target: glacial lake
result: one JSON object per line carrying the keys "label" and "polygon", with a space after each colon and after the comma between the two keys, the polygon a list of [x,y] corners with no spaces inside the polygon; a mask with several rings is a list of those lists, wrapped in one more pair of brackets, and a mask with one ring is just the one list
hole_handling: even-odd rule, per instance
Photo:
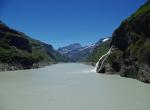
{"label": "glacial lake", "polygon": [[130,79],[121,77],[117,75],[110,75],[98,74],[91,71],[94,69],[94,67],[78,63],[67,63],[65,64],[59,64],[48,66],[44,68],[28,70],[23,70],[7,72],[0,72],[0,110],[150,110],[150,84],[145,84],[141,82],[134,79]]}

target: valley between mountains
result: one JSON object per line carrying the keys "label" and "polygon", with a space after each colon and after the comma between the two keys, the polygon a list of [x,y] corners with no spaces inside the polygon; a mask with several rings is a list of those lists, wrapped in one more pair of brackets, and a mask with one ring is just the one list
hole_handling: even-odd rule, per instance
{"label": "valley between mountains", "polygon": [[[37,68],[52,64],[63,62],[79,62],[88,63],[92,65],[96,65],[96,72],[106,74],[117,74],[124,77],[134,78],[146,83],[150,83],[150,1],[148,1],[143,5],[134,13],[126,19],[122,21],[120,25],[114,32],[111,37],[101,37],[101,39],[93,44],[85,46],[83,46],[78,43],[71,44],[64,47],[60,47],[58,50],[54,49],[52,45],[43,42],[32,38],[24,33],[17,30],[11,28],[1,21],[0,24],[0,71],[14,70],[27,69]],[[111,51],[108,50],[111,48]]]}

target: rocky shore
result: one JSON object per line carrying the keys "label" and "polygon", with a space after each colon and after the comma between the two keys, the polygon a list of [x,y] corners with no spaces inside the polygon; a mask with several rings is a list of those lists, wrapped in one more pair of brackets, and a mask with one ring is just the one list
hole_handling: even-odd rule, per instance
{"label": "rocky shore", "polygon": [[56,62],[41,62],[39,63],[35,63],[31,66],[30,67],[26,67],[20,64],[12,64],[4,63],[0,63],[0,71],[10,71],[21,70],[30,69],[41,68],[49,65],[56,64]]}

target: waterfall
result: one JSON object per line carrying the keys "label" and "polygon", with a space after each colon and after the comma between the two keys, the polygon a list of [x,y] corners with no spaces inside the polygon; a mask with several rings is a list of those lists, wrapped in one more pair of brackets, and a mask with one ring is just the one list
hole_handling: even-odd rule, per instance
{"label": "waterfall", "polygon": [[[107,59],[108,56],[111,52],[113,47],[111,47],[107,53],[101,56],[101,58],[99,60],[96,64],[94,71],[97,72],[97,69],[100,70],[102,69],[102,67],[106,59]],[[100,64],[100,68],[99,68],[99,64]],[[101,64],[100,64],[101,61]],[[99,69],[98,69],[99,68]]]}

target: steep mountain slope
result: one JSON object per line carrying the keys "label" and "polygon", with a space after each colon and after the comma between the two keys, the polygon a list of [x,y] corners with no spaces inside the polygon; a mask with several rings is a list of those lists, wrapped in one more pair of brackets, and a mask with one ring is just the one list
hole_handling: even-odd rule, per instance
{"label": "steep mountain slope", "polygon": [[37,67],[44,65],[42,64],[55,63],[59,61],[64,61],[65,58],[57,52],[55,51],[51,45],[35,40],[27,36],[23,33],[10,28],[4,24],[5,23],[0,22],[0,70],[10,70],[21,69],[25,69]]}
{"label": "steep mountain slope", "polygon": [[93,51],[85,60],[87,62],[96,63],[103,54],[104,54],[109,50],[110,46],[111,38],[103,38],[99,40],[95,45],[95,47]]}
{"label": "steep mountain slope", "polygon": [[91,45],[82,47],[80,44],[76,43],[69,45],[65,47],[59,48],[58,51],[59,52],[63,55],[64,55],[71,60],[68,61],[72,62],[75,62],[84,61],[84,59],[86,59],[88,55],[92,52],[95,46],[96,45]]}
{"label": "steep mountain slope", "polygon": [[113,34],[111,44],[112,50],[111,48],[111,53],[103,58],[104,59],[99,62],[99,65],[97,69],[97,72],[104,72],[112,74],[120,74],[121,76],[135,78],[140,80],[144,82],[150,83],[150,1],[149,1],[140,8],[132,15],[128,18],[122,22],[118,29],[117,28]]}
{"label": "steep mountain slope", "polygon": [[97,43],[96,41],[95,46],[93,52],[85,59],[85,63],[86,62],[96,63],[102,55],[106,53],[109,49],[110,47],[111,37],[107,37],[105,38],[101,38]]}

